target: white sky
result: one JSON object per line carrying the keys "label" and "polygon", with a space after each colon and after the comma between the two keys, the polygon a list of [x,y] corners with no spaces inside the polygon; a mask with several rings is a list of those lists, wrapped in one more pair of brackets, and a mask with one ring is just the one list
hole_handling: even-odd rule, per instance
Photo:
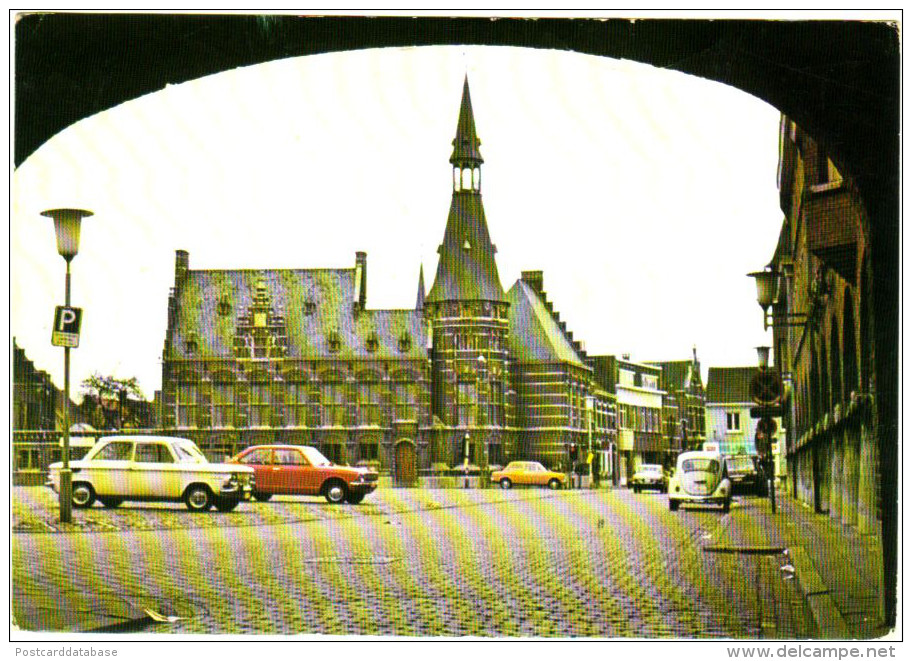
{"label": "white sky", "polygon": [[189,250],[191,268],[293,268],[353,266],[356,249],[368,252],[368,307],[412,307],[421,263],[430,289],[451,200],[451,152],[464,74],[468,72],[482,155],[484,204],[505,290],[527,269],[542,269],[549,298],[590,353],[630,353],[635,360],[686,359],[695,343],[704,366],[756,364],[755,345],[769,343],[747,272],[761,268],[772,256],[782,219],[776,185],[779,112],[761,100],[721,84],[636,63],[563,52],[489,47],[427,47],[371,50],[290,59],[228,72],[169,88],[88,118],[51,139],[14,172],[11,229],[11,329],[28,356],[62,387],[63,351],[50,345],[53,307],[63,303],[64,261],[57,255],[52,222],[38,214],[49,207],[82,207],[96,212],[83,223],[80,252],[73,262],[73,304],[84,309],[80,347],[72,352],[72,391],[91,372],[138,377],[147,397],[160,387],[162,350],[176,248]]}

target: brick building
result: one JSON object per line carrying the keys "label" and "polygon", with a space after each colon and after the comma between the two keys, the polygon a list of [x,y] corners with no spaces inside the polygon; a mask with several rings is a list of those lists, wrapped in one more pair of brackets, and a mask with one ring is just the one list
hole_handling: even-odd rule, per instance
{"label": "brick building", "polygon": [[660,385],[665,394],[663,402],[663,427],[669,443],[669,451],[683,451],[700,449],[705,441],[706,393],[702,379],[700,363],[697,357],[696,347],[693,348],[693,359],[688,360],[649,362],[662,368],[662,374]]}
{"label": "brick building", "polygon": [[868,533],[879,531],[881,489],[878,446],[875,368],[875,345],[873,341],[876,311],[871,307],[873,282],[870,252],[870,222],[854,182],[840,172],[825,150],[787,116],[781,122],[779,178],[780,204],[785,216],[778,242],[769,267],[778,278],[778,292],[772,308],[774,360],[786,383],[786,447],[790,491],[800,500],[819,511]]}
{"label": "brick building", "polygon": [[450,161],[453,168],[452,202],[443,235],[435,278],[426,296],[420,271],[415,309],[373,310],[367,306],[367,254],[357,252],[354,267],[336,269],[192,270],[187,252],[177,250],[174,287],[169,299],[160,402],[162,424],[198,441],[205,451],[217,456],[260,441],[314,444],[333,460],[351,463],[376,460],[402,483],[414,482],[418,470],[439,463],[455,466],[466,456],[479,467],[515,458],[539,459],[552,467],[565,461],[567,444],[610,443],[611,393],[596,386],[589,358],[546,298],[541,272],[529,271],[506,293],[501,285],[480,191],[482,158],[466,79]]}

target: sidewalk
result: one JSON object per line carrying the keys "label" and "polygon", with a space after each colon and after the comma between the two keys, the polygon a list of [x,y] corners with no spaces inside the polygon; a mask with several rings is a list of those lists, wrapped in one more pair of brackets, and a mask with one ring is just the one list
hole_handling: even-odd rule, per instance
{"label": "sidewalk", "polygon": [[[879,536],[859,534],[853,527],[844,525],[828,516],[816,514],[790,497],[780,493],[777,498],[777,514],[771,513],[768,499],[750,501],[750,517],[743,516],[734,508],[728,523],[713,543],[716,548],[757,552],[773,552],[779,548],[784,549],[787,557],[785,564],[794,567],[794,575],[815,617],[821,638],[838,639],[867,639],[879,637],[889,633],[882,627],[882,562]],[[786,575],[791,573],[787,567],[782,570]]]}

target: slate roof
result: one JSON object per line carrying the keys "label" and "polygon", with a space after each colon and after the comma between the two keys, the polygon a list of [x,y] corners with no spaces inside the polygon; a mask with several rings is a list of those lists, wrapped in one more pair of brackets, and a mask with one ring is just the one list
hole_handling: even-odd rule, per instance
{"label": "slate roof", "polygon": [[662,379],[663,385],[663,389],[670,391],[675,390],[685,390],[690,387],[696,382],[699,382],[700,377],[693,368],[693,360],[679,360],[677,361],[657,361],[647,363],[653,365],[660,366],[663,371]]}
{"label": "slate roof", "polygon": [[480,194],[473,192],[454,192],[443,240],[438,249],[439,257],[436,276],[430,291],[425,299],[427,303],[458,300],[483,300],[499,302],[506,300],[494,257],[495,249],[491,241]]}
{"label": "slate roof", "polygon": [[454,148],[449,162],[455,165],[484,163],[480,153],[479,148],[481,143],[477,136],[471,103],[468,80],[466,74],[457,127],[456,136],[452,143]]}
{"label": "slate roof", "polygon": [[751,402],[750,387],[751,380],[758,371],[758,367],[709,367],[706,391],[706,404],[721,403],[740,403]]}
{"label": "slate roof", "polygon": [[[248,313],[260,282],[264,285],[273,313],[284,316],[289,358],[325,358],[426,359],[427,331],[421,312],[414,310],[363,310],[354,315],[355,287],[355,269],[206,270],[189,270],[185,280],[176,290],[176,313],[171,338],[170,358],[229,358],[234,356],[234,341],[240,317]],[[411,341],[408,351],[400,351],[399,340],[406,333]],[[332,333],[339,339],[338,351],[329,351],[329,338]],[[376,349],[370,352],[366,346],[370,337],[377,339]],[[219,313],[219,303],[226,300],[230,306],[227,313]],[[189,353],[186,342],[195,339],[196,351]],[[312,310],[307,314],[308,303],[312,303]]]}
{"label": "slate roof", "polygon": [[582,367],[588,367],[534,289],[520,279],[507,293],[507,299],[510,304],[508,313],[510,330],[509,343],[511,353],[517,362],[533,361],[570,363]]}

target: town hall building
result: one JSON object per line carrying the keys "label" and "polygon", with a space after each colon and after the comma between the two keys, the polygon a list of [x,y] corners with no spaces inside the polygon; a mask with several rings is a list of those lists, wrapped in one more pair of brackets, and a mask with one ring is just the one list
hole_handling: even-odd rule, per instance
{"label": "town hall building", "polygon": [[193,270],[187,251],[177,251],[163,355],[162,425],[194,440],[212,457],[259,443],[312,444],[337,463],[377,462],[401,483],[414,483],[419,471],[443,464],[449,467],[469,463],[482,467],[521,458],[566,467],[569,444],[606,450],[614,440],[612,398],[594,383],[592,361],[547,299],[541,271],[528,271],[506,292],[502,286],[482,202],[482,157],[466,78],[450,160],[453,170],[452,198],[433,282],[427,294],[421,272],[414,309],[378,310],[367,306],[367,253],[357,252],[353,267],[334,269]]}

